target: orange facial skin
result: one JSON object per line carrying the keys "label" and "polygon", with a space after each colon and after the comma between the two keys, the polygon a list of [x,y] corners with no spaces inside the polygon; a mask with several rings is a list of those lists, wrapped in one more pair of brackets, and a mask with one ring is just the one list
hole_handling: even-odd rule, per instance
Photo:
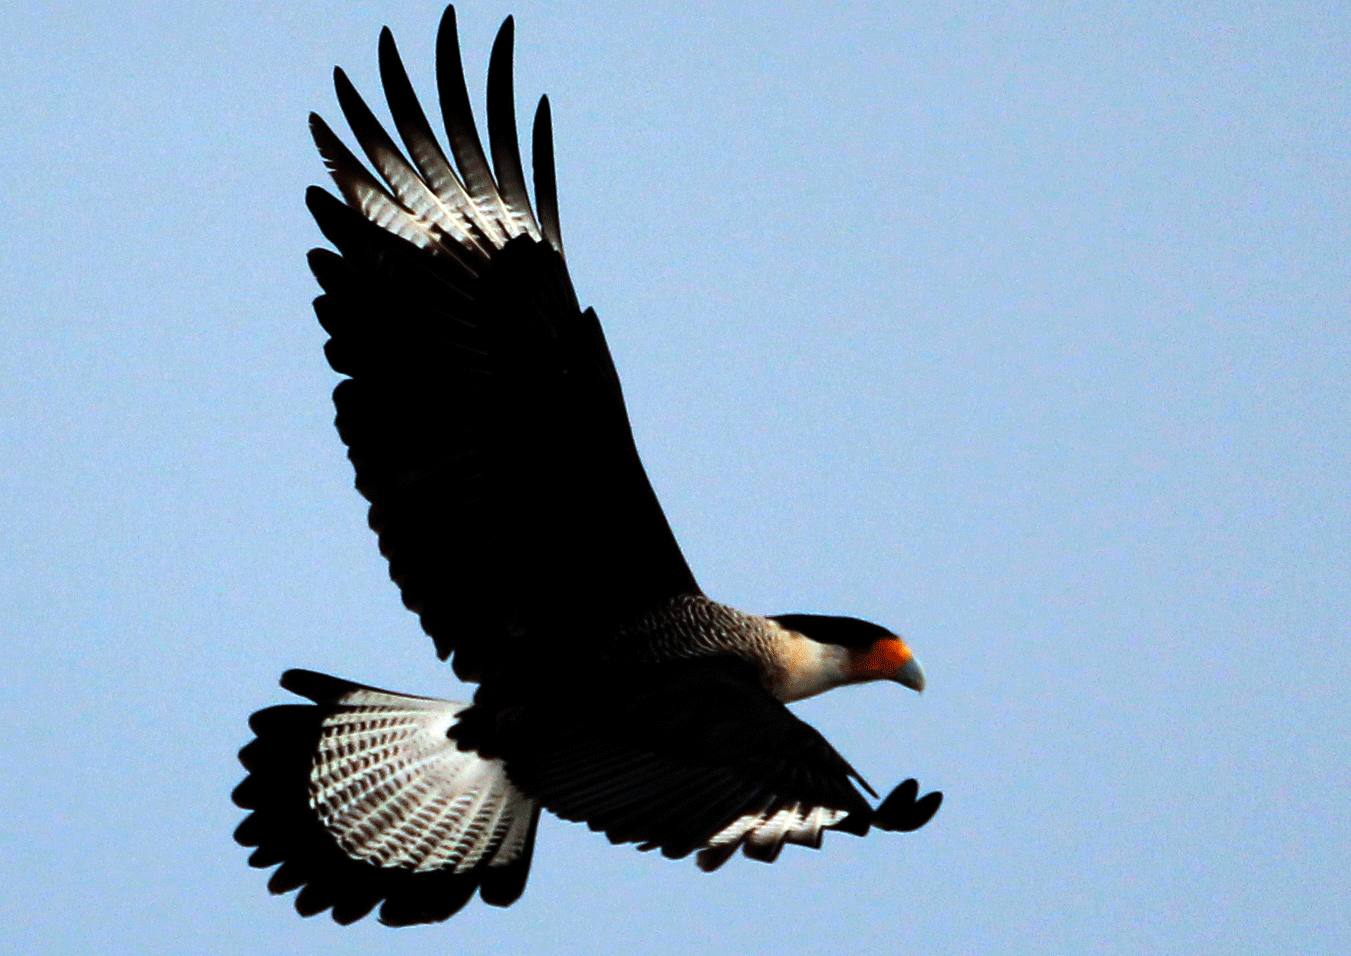
{"label": "orange facial skin", "polygon": [[883,679],[892,679],[913,659],[913,653],[900,638],[888,637],[877,640],[866,650],[850,652],[850,675],[853,680],[860,681]]}

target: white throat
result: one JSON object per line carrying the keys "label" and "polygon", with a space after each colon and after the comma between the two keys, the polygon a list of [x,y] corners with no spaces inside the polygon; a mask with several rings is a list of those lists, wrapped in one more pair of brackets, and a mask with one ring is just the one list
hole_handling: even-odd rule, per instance
{"label": "white throat", "polygon": [[784,703],[804,699],[849,682],[849,650],[837,645],[823,644],[771,621],[774,664],[771,677],[771,692]]}

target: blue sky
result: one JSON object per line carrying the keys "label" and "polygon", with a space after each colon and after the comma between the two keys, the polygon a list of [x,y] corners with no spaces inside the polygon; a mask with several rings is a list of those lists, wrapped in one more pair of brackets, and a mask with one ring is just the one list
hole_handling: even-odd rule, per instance
{"label": "blue sky", "polygon": [[249,711],[282,700],[279,671],[301,665],[408,692],[464,696],[389,583],[335,433],[304,251],[321,240],[302,206],[303,187],[324,177],[304,124],[311,108],[339,123],[329,75],[336,62],[377,102],[375,40],[391,25],[425,99],[440,3],[107,4],[86,1],[9,10],[0,44],[0,302],[0,622],[3,652],[0,914],[25,953],[366,953],[398,945],[460,952],[922,954],[1344,953],[1351,949],[1351,831],[1346,810],[1351,568],[1351,153],[1347,8],[1337,4],[463,4],[458,8],[471,91],[479,97],[491,38],[504,14],[516,13],[518,110],[548,91],[554,107],[563,230],[578,295],[599,312],[624,381],[639,448],[697,578],[711,596],[751,611],[857,613],[905,634],[929,672],[922,698],[893,686],[846,688],[799,707],[881,791],[909,775],[948,794],[936,821],[915,835],[831,836],[820,853],[790,848],[772,868],[740,858],[711,877],[554,820],[544,827],[527,895],[505,912],[475,903],[446,925],[402,931],[299,919],[229,838],[242,813],[229,803]]}

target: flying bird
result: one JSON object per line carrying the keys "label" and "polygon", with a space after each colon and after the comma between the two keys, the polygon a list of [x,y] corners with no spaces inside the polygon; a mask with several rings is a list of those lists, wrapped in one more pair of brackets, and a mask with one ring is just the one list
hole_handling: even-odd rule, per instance
{"label": "flying bird", "polygon": [[306,203],[333,249],[312,249],[308,262],[323,292],[314,302],[330,365],[344,377],[335,389],[336,421],[393,581],[459,679],[479,684],[470,704],[399,694],[304,670],[286,671],[280,685],[313,703],[272,706],[251,716],[254,738],[239,754],[248,775],[232,795],[249,813],[234,834],[256,868],[278,866],[267,884],[275,894],[296,890],[295,909],[349,924],[373,911],[393,926],[445,920],[477,893],[489,904],[510,906],[524,891],[542,808],[627,843],[715,870],[737,852],[771,863],[787,843],[820,848],[825,831],[915,830],[934,816],[942,797],[907,779],[875,808],[859,789],[877,795],[826,739],[784,705],[842,685],[886,679],[922,691],[925,676],[906,642],[881,626],[850,617],[807,614],[756,616],[713,601],[697,585],[652,489],[634,444],[619,381],[595,311],[578,307],[560,233],[549,102],[541,97],[533,125],[534,205],[528,197],[517,138],[512,85],[513,20],[505,20],[493,46],[487,78],[487,155],[471,113],[452,6],[444,13],[437,40],[437,79],[449,156],[432,133],[387,27],[379,38],[379,71],[400,149],[340,68],[334,74],[338,101],[368,167],[314,114],[310,131],[342,198],[311,186]]}

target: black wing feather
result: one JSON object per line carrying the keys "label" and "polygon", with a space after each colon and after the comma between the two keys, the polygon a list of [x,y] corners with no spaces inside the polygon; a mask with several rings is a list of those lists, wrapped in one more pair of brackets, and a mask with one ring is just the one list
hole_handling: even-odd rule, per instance
{"label": "black wing feather", "polygon": [[513,663],[524,638],[531,653],[578,653],[607,640],[619,623],[681,593],[699,593],[637,455],[616,372],[594,311],[581,312],[562,258],[547,106],[536,128],[535,155],[546,163],[540,185],[551,239],[542,236],[526,197],[512,102],[510,19],[497,37],[489,71],[489,128],[497,179],[487,166],[462,75],[453,9],[446,12],[438,38],[438,82],[458,178],[432,136],[389,33],[381,34],[381,69],[391,113],[413,160],[406,159],[340,69],[334,79],[343,113],[384,184],[362,164],[319,117],[312,118],[313,134],[347,205],[314,188],[306,198],[318,224],[340,255],[315,253],[310,260],[325,293],[315,301],[316,314],[331,337],[325,352],[335,370],[351,377],[334,390],[338,429],[355,468],[357,489],[371,502],[370,520],[404,599],[462,678],[479,680],[492,666]]}
{"label": "black wing feather", "polygon": [[[742,816],[790,807],[821,807],[853,816],[850,832],[866,831],[872,808],[853,784],[864,781],[818,732],[794,716],[764,689],[752,664],[721,657],[667,663],[588,682],[564,681],[567,697],[538,686],[517,694],[512,704],[486,684],[454,731],[462,746],[501,755],[515,784],[562,818],[585,822],[617,843],[634,842],[676,858],[707,846],[710,840]],[[760,853],[760,859],[778,853],[776,845]]]}
{"label": "black wing feather", "polygon": [[411,159],[434,193],[461,213],[464,220],[465,240],[477,254],[487,258],[494,246],[488,237],[493,230],[470,199],[462,181],[450,163],[434,134],[409,80],[391,32],[386,26],[381,33],[379,47],[380,74],[391,116]]}
{"label": "black wing feather", "polygon": [[514,104],[512,51],[513,53],[514,21],[509,15],[504,21],[495,40],[490,58],[487,86],[487,118],[490,147],[499,191],[515,221],[527,230],[537,234],[539,230],[528,198],[520,156]]}
{"label": "black wing feather", "polygon": [[455,158],[467,191],[475,204],[490,211],[498,233],[492,238],[499,243],[506,239],[500,225],[509,219],[492,177],[473,116],[461,59],[454,7],[448,6],[442,17],[436,43],[436,73],[443,120],[452,154]]}
{"label": "black wing feather", "polygon": [[538,104],[533,127],[532,140],[532,162],[537,208],[541,229],[545,237],[561,255],[565,255],[561,234],[557,193],[556,170],[554,161],[551,110],[547,96],[542,96]]}
{"label": "black wing feather", "polygon": [[[455,230],[455,216],[445,209],[445,203],[439,199],[421,175],[405,157],[372,112],[341,68],[334,68],[334,84],[340,107],[354,136],[371,163],[389,186],[400,205],[411,211],[420,222],[432,229],[432,235],[437,238],[447,235],[453,237],[452,243],[446,246],[448,252],[458,253],[453,240],[464,242],[469,238],[464,230]],[[472,246],[475,252],[481,252],[477,246]]]}

